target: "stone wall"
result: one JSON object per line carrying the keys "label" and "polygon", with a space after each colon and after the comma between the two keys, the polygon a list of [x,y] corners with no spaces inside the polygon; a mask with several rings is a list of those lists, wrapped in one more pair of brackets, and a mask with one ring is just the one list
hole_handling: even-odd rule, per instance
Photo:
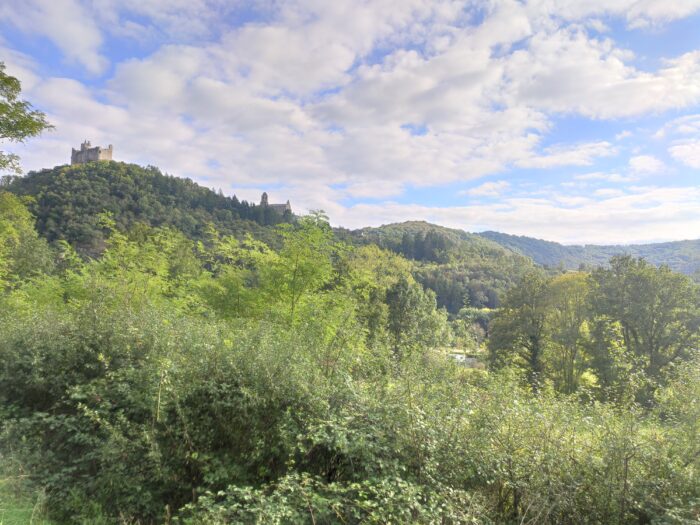
{"label": "stone wall", "polygon": [[92,148],[89,140],[81,144],[81,150],[72,149],[71,160],[71,164],[79,164],[96,161],[105,160],[112,160],[113,154],[113,146],[110,144],[106,149],[98,146]]}

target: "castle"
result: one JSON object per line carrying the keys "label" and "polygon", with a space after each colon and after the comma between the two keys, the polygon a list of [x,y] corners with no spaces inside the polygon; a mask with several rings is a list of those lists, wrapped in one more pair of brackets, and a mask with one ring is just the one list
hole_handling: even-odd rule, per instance
{"label": "castle", "polygon": [[113,146],[110,144],[106,149],[98,146],[92,147],[90,141],[85,140],[81,145],[80,151],[72,148],[71,160],[71,164],[82,164],[95,161],[106,160],[112,160],[113,150]]}
{"label": "castle", "polygon": [[283,214],[288,211],[291,213],[292,210],[289,199],[285,204],[269,204],[268,200],[268,196],[266,192],[264,192],[261,197],[260,207],[267,207],[272,209],[281,214]]}

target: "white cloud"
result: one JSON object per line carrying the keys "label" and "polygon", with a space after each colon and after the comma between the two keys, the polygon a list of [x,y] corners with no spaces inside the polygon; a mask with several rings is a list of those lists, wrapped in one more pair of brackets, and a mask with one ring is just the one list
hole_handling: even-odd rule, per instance
{"label": "white cloud", "polygon": [[[129,44],[155,50],[115,64],[108,77],[90,87],[70,79],[44,78],[19,54],[6,61],[25,77],[28,97],[47,112],[57,131],[18,150],[30,169],[65,162],[71,146],[88,137],[96,143],[114,143],[117,159],[161,166],[164,170],[234,192],[256,192],[268,186],[283,188],[300,208],[323,208],[352,225],[362,208],[343,208],[346,198],[380,200],[400,195],[408,186],[425,188],[498,175],[499,180],[472,188],[472,195],[497,195],[507,189],[509,169],[550,169],[589,165],[591,173],[574,176],[572,183],[597,188],[595,198],[572,195],[549,196],[553,209],[582,210],[598,206],[599,199],[627,198],[599,185],[626,183],[664,171],[664,164],[655,157],[636,153],[627,165],[613,166],[617,153],[629,154],[629,131],[611,138],[551,144],[558,117],[615,120],[690,108],[700,104],[700,51],[688,52],[642,69],[632,51],[614,42],[613,17],[633,28],[653,28],[696,12],[700,2],[669,0],[496,0],[485,3],[469,0],[350,1],[292,0],[287,2],[206,0],[27,0],[26,5],[0,0],[0,21],[51,39],[67,58],[95,73],[103,72],[110,41],[129,37]],[[658,133],[676,138],[668,150],[673,158],[690,166],[699,165],[700,116],[679,118]],[[483,208],[497,228],[505,209],[534,210],[546,215],[544,202],[532,196],[524,200],[504,199],[502,208]],[[236,18],[243,10],[265,15],[248,21]],[[438,217],[472,217],[466,212],[444,212]],[[412,207],[388,205],[410,217]],[[602,158],[611,168],[597,166]]]}
{"label": "white cloud", "polygon": [[669,148],[669,152],[673,158],[692,168],[700,169],[700,140],[693,140],[677,143]]}
{"label": "white cloud", "polygon": [[487,182],[465,191],[465,194],[473,196],[482,196],[495,197],[500,195],[511,186],[507,181],[499,181]]}
{"label": "white cloud", "polygon": [[11,23],[24,32],[43,35],[54,43],[63,53],[69,61],[79,63],[92,73],[101,73],[107,65],[107,60],[100,52],[102,41],[102,34],[90,13],[76,0],[29,0],[22,2],[15,2],[10,0],[0,3],[0,19]]}
{"label": "white cloud", "polygon": [[656,157],[649,155],[638,155],[630,158],[629,161],[630,171],[635,174],[645,175],[656,174],[664,171],[666,168],[665,164]]}
{"label": "white cloud", "polygon": [[592,16],[599,16],[604,15],[625,17],[628,27],[635,29],[655,27],[692,15],[700,10],[700,0],[589,0],[585,1],[577,0],[532,0],[527,3],[538,10],[553,13],[566,20],[582,20]]}
{"label": "white cloud", "polygon": [[592,173],[580,174],[573,177],[575,180],[584,181],[606,181],[612,183],[623,183],[632,182],[637,180],[637,176],[623,175],[619,173],[595,172],[590,172]]}
{"label": "white cloud", "polygon": [[669,154],[677,161],[689,167],[697,169],[700,168],[700,114],[690,114],[672,120],[668,122],[656,132],[655,137],[658,139],[670,138],[671,139],[668,149]]}
{"label": "white cloud", "polygon": [[520,167],[531,168],[550,168],[560,166],[586,166],[592,164],[595,159],[602,157],[607,157],[615,154],[616,150],[611,144],[605,141],[564,146],[560,145],[551,147],[545,149],[542,155],[535,156],[517,161],[516,165]]}
{"label": "white cloud", "polygon": [[608,118],[627,117],[689,106],[700,102],[700,52],[694,51],[666,61],[663,67],[654,73],[637,70],[629,64],[630,54],[614,46],[614,41],[592,39],[583,31],[572,28],[540,33],[533,36],[528,49],[515,52],[507,66],[507,74],[512,80],[509,85],[508,98],[510,103],[527,103],[539,109],[561,113],[574,113],[593,118]]}

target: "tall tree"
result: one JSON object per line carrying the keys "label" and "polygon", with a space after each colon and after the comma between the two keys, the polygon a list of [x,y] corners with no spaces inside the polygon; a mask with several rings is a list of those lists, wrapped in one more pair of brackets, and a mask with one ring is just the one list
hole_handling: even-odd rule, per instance
{"label": "tall tree", "polygon": [[333,271],[332,256],[336,253],[337,247],[333,240],[333,235],[326,216],[321,212],[316,212],[301,218],[296,225],[283,224],[278,227],[283,240],[283,246],[278,256],[263,269],[264,280],[270,298],[285,305],[286,313],[290,322],[294,322],[297,308],[301,300],[310,293],[318,290],[332,278]]}
{"label": "tall tree", "polygon": [[526,371],[528,380],[534,391],[538,389],[543,379],[544,365],[544,355],[546,336],[546,321],[548,313],[548,282],[541,272],[531,271],[523,277],[519,284],[509,291],[501,308],[492,321],[490,327],[491,335],[489,344],[492,366],[499,367],[508,364],[521,365]]}
{"label": "tall tree", "polygon": [[[51,127],[42,112],[33,109],[30,103],[20,99],[21,85],[19,80],[5,72],[6,68],[5,64],[0,61],[0,141],[22,142],[28,138],[36,136],[45,130]],[[0,171],[7,170],[16,173],[21,173],[18,156],[0,151]]]}
{"label": "tall tree", "polygon": [[553,279],[549,284],[549,313],[547,322],[551,343],[549,350],[553,378],[559,391],[570,393],[576,390],[580,376],[584,372],[585,360],[583,350],[588,337],[590,310],[588,297],[590,288],[587,274],[581,272],[564,274]]}
{"label": "tall tree", "polygon": [[698,308],[698,288],[687,276],[672,272],[666,265],[658,268],[641,259],[635,259],[629,256],[618,256],[611,259],[610,268],[601,268],[592,273],[593,286],[592,301],[595,312],[620,324],[626,351],[644,360],[647,374],[656,379],[664,367],[677,358],[682,357],[698,343],[698,328],[700,324],[700,316]]}
{"label": "tall tree", "polygon": [[0,192],[0,286],[20,280],[51,269],[53,262],[52,255],[48,245],[44,239],[38,236],[34,228],[34,218],[26,208],[20,199],[7,192]]}

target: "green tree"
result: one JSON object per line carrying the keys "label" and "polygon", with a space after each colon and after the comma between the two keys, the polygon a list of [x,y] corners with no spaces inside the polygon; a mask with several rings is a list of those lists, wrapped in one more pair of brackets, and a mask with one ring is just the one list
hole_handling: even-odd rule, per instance
{"label": "green tree", "polygon": [[[0,61],[0,141],[22,142],[28,138],[39,135],[42,131],[51,128],[43,113],[33,109],[30,103],[20,99],[21,85],[19,80],[5,72],[6,68],[5,64]],[[20,174],[19,158],[15,155],[0,151],[0,171],[6,170]]]}
{"label": "green tree", "polygon": [[333,257],[338,248],[333,239],[332,231],[327,221],[327,217],[319,212],[301,218],[295,225],[282,224],[278,227],[282,238],[283,245],[277,257],[272,258],[262,270],[264,286],[271,301],[281,304],[290,322],[294,323],[296,311],[301,301],[309,294],[316,291],[329,282],[333,275]]}
{"label": "green tree", "polygon": [[617,256],[610,260],[610,267],[596,270],[592,275],[592,303],[595,312],[620,325],[625,348],[628,353],[642,360],[647,374],[650,378],[659,379],[663,368],[675,360],[686,356],[690,349],[697,345],[700,320],[698,309],[698,288],[689,277],[673,272],[666,266],[657,268],[642,259],[635,259],[629,256]]}
{"label": "green tree", "polygon": [[576,390],[581,376],[585,370],[586,360],[584,349],[588,340],[590,310],[588,297],[589,293],[588,274],[578,272],[564,274],[553,279],[548,285],[549,311],[547,321],[550,343],[548,350],[548,359],[555,385],[559,391],[570,393]]}
{"label": "green tree", "polygon": [[387,290],[388,318],[388,327],[393,340],[393,347],[396,354],[400,355],[403,351],[417,349],[429,349],[448,344],[450,337],[446,311],[436,309],[435,294],[430,290],[425,290],[411,278],[402,277],[392,287]]}
{"label": "green tree", "polygon": [[490,325],[489,349],[492,366],[496,368],[509,364],[514,364],[525,369],[528,381],[534,390],[538,390],[544,378],[544,356],[547,334],[546,320],[549,311],[548,282],[541,272],[531,271],[524,276],[520,283],[509,291],[500,310],[498,310]]}
{"label": "green tree", "polygon": [[0,285],[19,281],[40,273],[50,271],[53,265],[52,254],[46,241],[38,236],[34,228],[34,219],[20,199],[7,192],[0,192]]}

